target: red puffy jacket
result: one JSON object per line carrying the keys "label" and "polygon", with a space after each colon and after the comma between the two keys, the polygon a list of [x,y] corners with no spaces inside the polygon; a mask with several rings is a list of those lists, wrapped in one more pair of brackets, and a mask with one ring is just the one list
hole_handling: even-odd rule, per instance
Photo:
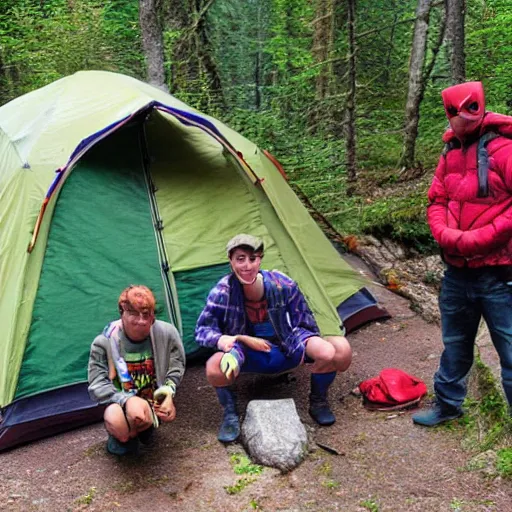
{"label": "red puffy jacket", "polygon": [[[491,132],[501,135],[491,140],[487,146],[489,161],[488,181],[489,193],[488,197],[478,197],[477,147],[478,140],[467,146],[451,149],[441,156],[428,194],[429,204],[427,212],[428,221],[432,234],[441,247],[446,262],[458,267],[468,266],[473,268],[487,266],[512,264],[512,117],[494,113],[487,112],[482,122],[480,135]],[[447,144],[457,138],[450,128],[442,137]]]}

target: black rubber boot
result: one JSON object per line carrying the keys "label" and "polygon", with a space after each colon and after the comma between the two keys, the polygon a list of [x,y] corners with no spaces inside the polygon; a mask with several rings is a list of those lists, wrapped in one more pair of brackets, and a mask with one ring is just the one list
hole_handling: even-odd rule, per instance
{"label": "black rubber boot", "polygon": [[310,401],[309,414],[319,425],[324,426],[332,425],[336,420],[334,415],[331,410],[327,398],[328,387],[331,385],[336,375],[336,372],[329,372],[331,373],[319,374],[311,374],[311,392],[309,397]]}
{"label": "black rubber boot", "polygon": [[235,396],[231,389],[227,387],[217,387],[216,390],[219,401],[224,410],[223,420],[218,433],[218,440],[224,443],[234,442],[239,437],[240,431],[240,427],[239,418],[236,409],[236,405]]}

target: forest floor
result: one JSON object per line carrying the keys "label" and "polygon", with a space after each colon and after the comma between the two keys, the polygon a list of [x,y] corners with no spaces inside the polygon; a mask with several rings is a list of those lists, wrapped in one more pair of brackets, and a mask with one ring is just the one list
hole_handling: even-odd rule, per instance
{"label": "forest floor", "polygon": [[[247,467],[239,474],[235,473],[234,455],[244,452],[240,444],[224,446],[215,439],[221,415],[213,389],[208,386],[201,366],[191,366],[188,370],[176,399],[178,415],[175,422],[158,430],[153,447],[135,457],[120,459],[107,454],[105,450],[106,433],[100,423],[22,446],[0,455],[0,509],[16,511],[189,511],[193,512],[300,511],[394,512],[399,511],[437,512],[512,511],[512,480],[500,478],[478,453],[464,445],[464,420],[458,420],[447,426],[429,430],[412,424],[410,411],[381,412],[367,411],[353,391],[361,381],[377,375],[384,367],[398,367],[425,380],[430,389],[441,351],[440,331],[437,323],[429,323],[411,309],[409,301],[381,286],[372,286],[372,292],[393,317],[388,321],[373,323],[348,336],[354,351],[353,363],[347,372],[338,376],[331,390],[331,402],[338,421],[332,427],[317,428],[307,413],[308,375],[304,368],[299,369],[291,382],[246,378],[239,387],[239,404],[242,411],[251,398],[294,398],[300,416],[311,435],[311,449],[305,461],[291,473],[283,474],[269,467],[254,473]],[[319,445],[330,447],[338,454],[332,453]]]}

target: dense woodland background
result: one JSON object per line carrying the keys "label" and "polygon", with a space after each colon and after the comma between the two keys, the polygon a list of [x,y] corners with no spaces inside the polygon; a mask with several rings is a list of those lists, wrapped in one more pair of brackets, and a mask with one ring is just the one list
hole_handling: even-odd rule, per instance
{"label": "dense woodland background", "polygon": [[296,191],[342,235],[372,234],[394,238],[427,253],[435,247],[424,220],[425,193],[442,147],[441,136],[447,124],[439,93],[444,87],[466,80],[483,80],[486,90],[488,109],[512,115],[512,4],[507,0],[166,0],[12,0],[0,2],[0,104],[82,69],[99,69],[127,74],[161,87],[192,106],[223,121],[278,157]]}

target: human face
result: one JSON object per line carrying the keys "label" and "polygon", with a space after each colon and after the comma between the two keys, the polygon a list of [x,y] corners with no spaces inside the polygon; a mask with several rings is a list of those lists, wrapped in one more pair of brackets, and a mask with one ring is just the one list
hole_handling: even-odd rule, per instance
{"label": "human face", "polygon": [[121,317],[125,334],[127,335],[129,339],[135,342],[141,341],[148,337],[152,326],[154,322],[154,312],[145,310],[141,312],[135,309],[128,308],[124,309]]}
{"label": "human face", "polygon": [[230,259],[231,266],[233,271],[241,283],[246,285],[253,284],[256,280],[260,269],[261,261],[261,254],[253,251],[241,248],[236,248],[232,253]]}

